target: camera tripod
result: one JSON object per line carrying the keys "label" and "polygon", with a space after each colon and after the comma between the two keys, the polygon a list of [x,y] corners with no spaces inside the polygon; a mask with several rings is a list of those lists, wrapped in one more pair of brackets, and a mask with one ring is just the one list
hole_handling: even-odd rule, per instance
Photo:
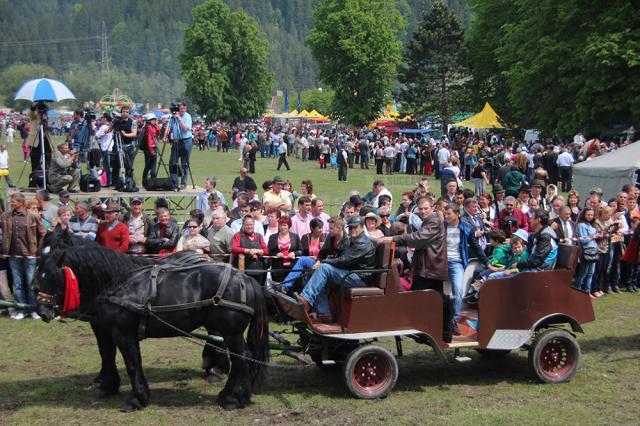
{"label": "camera tripod", "polygon": [[[178,167],[178,162],[180,155],[180,148],[179,144],[182,142],[182,138],[178,138],[176,141],[172,141],[171,156],[170,155],[169,170],[174,170],[177,177],[182,177],[183,173],[182,168]],[[182,131],[178,119],[174,116],[172,116],[169,122],[168,127],[169,132],[170,132],[169,136],[170,138],[174,128],[177,128],[181,137]],[[190,165],[190,157],[186,163],[187,168],[190,178],[193,189],[196,189]],[[180,165],[183,166],[185,165],[180,159]],[[172,164],[171,159],[175,160],[175,164]],[[177,184],[177,181],[172,183]]]}
{"label": "camera tripod", "polygon": [[[38,132],[30,143],[30,157],[32,168],[32,172],[36,170],[42,170],[43,174],[43,188],[47,189],[47,177],[46,173],[47,165],[47,153],[50,158],[53,148],[50,137],[46,130],[48,126],[47,121],[48,120],[47,113],[48,107],[43,103],[37,103],[35,111],[39,118],[39,125]],[[36,141],[39,143],[40,153],[38,161],[34,161],[35,157],[33,154],[33,149]],[[25,160],[17,182],[18,187],[27,165],[27,161]]]}

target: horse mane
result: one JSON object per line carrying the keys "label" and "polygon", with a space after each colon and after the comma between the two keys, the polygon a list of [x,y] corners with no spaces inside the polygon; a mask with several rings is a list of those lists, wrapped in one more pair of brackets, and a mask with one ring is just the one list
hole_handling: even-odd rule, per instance
{"label": "horse mane", "polygon": [[150,265],[154,263],[151,259],[127,255],[96,245],[76,246],[65,250],[63,263],[72,269],[78,279],[83,298],[93,300],[105,290],[125,282],[130,275],[131,271],[142,266]]}

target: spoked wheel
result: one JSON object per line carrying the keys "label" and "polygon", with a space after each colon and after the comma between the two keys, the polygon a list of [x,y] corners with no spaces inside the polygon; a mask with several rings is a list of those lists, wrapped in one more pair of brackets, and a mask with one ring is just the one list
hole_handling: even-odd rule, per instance
{"label": "spoked wheel", "polygon": [[345,381],[350,391],[357,397],[363,399],[374,399],[386,397],[394,386],[398,377],[398,368],[396,359],[389,351],[381,347],[374,345],[366,345],[356,349],[348,356],[347,361],[344,367],[344,375]]}
{"label": "spoked wheel", "polygon": [[544,383],[560,383],[569,381],[575,374],[577,370],[581,356],[581,350],[575,338],[569,332],[562,330],[547,330],[538,336],[533,343],[529,351],[529,364],[540,381]]}

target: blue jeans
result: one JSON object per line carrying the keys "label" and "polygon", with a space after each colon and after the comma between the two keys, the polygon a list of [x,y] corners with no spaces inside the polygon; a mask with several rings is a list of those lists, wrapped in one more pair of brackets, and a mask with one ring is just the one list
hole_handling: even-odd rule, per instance
{"label": "blue jeans", "polygon": [[170,174],[171,180],[176,188],[178,185],[178,161],[179,159],[182,167],[182,172],[181,185],[186,185],[189,172],[189,162],[191,153],[193,146],[193,138],[186,138],[186,139],[173,143],[171,148],[171,154],[169,162]]}
{"label": "blue jeans", "polygon": [[268,156],[268,150],[269,146],[266,144],[260,144],[260,152],[261,158],[264,158]]}
{"label": "blue jeans", "polygon": [[461,260],[453,260],[448,262],[448,272],[449,280],[451,283],[452,293],[455,298],[455,310],[453,319],[457,320],[461,311],[463,294],[464,286],[464,268],[463,264]]}
{"label": "blue jeans", "polygon": [[307,256],[299,257],[293,267],[293,270],[290,272],[288,274],[283,282],[284,288],[289,291],[293,286],[295,282],[302,274],[303,270],[310,269],[315,263],[317,259]]}
{"label": "blue jeans", "polygon": [[[314,306],[318,315],[330,315],[331,311],[326,289],[326,285],[331,285],[336,288],[342,281],[347,288],[356,287],[366,287],[366,283],[356,274],[352,274],[347,270],[337,268],[323,262],[314,272],[301,294],[301,296],[309,302],[309,304]],[[348,274],[351,274],[343,281],[341,280]]]}
{"label": "blue jeans", "polygon": [[592,281],[596,265],[596,261],[587,261],[582,258],[580,262],[578,273],[575,284],[577,288],[585,291],[590,293],[591,291]]}
{"label": "blue jeans", "polygon": [[31,284],[35,272],[37,261],[36,259],[18,258],[10,258],[9,261],[13,282],[16,301],[23,304],[36,304],[36,296],[31,288]]}

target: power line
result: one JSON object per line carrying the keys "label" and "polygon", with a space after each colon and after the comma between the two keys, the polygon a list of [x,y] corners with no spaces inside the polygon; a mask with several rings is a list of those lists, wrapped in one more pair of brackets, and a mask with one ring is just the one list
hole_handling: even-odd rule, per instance
{"label": "power line", "polygon": [[93,40],[100,39],[100,36],[90,36],[88,37],[82,37],[62,39],[33,40],[14,41],[6,42],[0,42],[0,46],[6,47],[15,46],[45,45],[46,44],[59,43],[76,41]]}

